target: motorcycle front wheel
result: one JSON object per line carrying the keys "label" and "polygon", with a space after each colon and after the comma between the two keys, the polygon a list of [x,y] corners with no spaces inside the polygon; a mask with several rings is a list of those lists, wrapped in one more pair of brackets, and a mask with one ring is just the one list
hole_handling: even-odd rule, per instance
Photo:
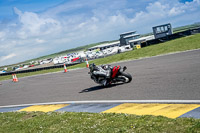
{"label": "motorcycle front wheel", "polygon": [[117,76],[121,78],[119,79],[122,79],[122,82],[127,83],[131,82],[132,81],[132,77],[129,73],[121,72],[120,76]]}

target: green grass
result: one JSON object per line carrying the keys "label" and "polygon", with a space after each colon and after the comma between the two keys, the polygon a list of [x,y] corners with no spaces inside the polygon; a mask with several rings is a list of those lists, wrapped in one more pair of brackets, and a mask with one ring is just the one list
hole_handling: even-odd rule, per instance
{"label": "green grass", "polygon": [[37,112],[8,112],[6,113],[0,113],[0,132],[4,133],[33,132],[47,132],[45,133],[54,132],[65,132],[70,133],[74,132],[78,133],[83,132],[92,133],[97,132],[101,133],[130,132],[142,132],[140,133],[147,132],[158,133],[162,132],[175,133],[185,133],[200,132],[200,119],[186,118],[182,118],[172,119],[160,116],[140,116],[124,114],[117,114],[109,113],[111,114],[97,113],[85,113],[63,112],[51,112],[47,113]]}
{"label": "green grass", "polygon": [[192,29],[195,28],[200,27],[200,22],[199,22],[197,23],[196,23],[189,25],[178,27],[174,28],[173,31],[175,33],[188,30],[188,29]]}
{"label": "green grass", "polygon": [[[115,55],[99,59],[94,60],[89,62],[90,63],[94,63],[98,65],[103,64],[107,64],[124,60],[129,60],[141,58],[145,57],[149,57],[163,54],[175,52],[180,51],[184,51],[194,49],[199,49],[200,47],[200,34],[195,34],[197,35],[193,35],[177,39],[173,40],[167,42],[154,45],[153,45],[136,50],[131,51]],[[57,68],[55,69],[44,70],[40,71],[27,73],[17,74],[18,77],[22,77],[40,74],[52,72],[63,71],[63,68]],[[67,68],[70,69],[78,68],[85,67],[86,67],[86,64],[84,63],[73,66]],[[12,78],[11,74],[7,76],[0,76],[0,81],[3,80],[13,79]]]}

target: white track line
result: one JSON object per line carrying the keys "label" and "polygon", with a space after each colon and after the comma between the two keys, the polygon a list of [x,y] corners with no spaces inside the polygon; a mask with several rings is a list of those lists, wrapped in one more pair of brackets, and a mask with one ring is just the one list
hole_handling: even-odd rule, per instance
{"label": "white track line", "polygon": [[158,103],[165,104],[163,103],[174,104],[200,104],[200,100],[95,100],[91,101],[70,101],[56,102],[40,103],[27,104],[13,105],[0,106],[0,108],[4,108],[17,107],[25,106],[42,105],[59,104],[78,104],[93,103],[97,103],[95,104],[102,103]]}

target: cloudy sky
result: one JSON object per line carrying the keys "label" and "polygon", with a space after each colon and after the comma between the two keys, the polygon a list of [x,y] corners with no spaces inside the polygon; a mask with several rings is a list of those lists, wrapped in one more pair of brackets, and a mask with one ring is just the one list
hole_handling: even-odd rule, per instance
{"label": "cloudy sky", "polygon": [[124,0],[0,0],[0,66],[11,64],[42,56],[49,54],[76,47],[97,42],[114,40],[119,39],[119,34],[124,32],[136,30],[140,34],[152,32],[152,26],[168,23],[172,23],[172,27],[176,27],[194,23],[196,22],[200,22],[200,0]]}

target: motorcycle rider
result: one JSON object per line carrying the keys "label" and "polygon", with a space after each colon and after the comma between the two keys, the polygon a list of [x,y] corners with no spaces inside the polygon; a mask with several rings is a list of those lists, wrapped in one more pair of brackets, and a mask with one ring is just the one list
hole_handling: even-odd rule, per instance
{"label": "motorcycle rider", "polygon": [[94,75],[91,76],[91,78],[95,80],[97,82],[103,85],[104,86],[106,86],[109,82],[109,80],[111,76],[111,70],[109,65],[105,65],[97,66],[93,63],[92,65],[91,63],[89,67],[90,69]]}

